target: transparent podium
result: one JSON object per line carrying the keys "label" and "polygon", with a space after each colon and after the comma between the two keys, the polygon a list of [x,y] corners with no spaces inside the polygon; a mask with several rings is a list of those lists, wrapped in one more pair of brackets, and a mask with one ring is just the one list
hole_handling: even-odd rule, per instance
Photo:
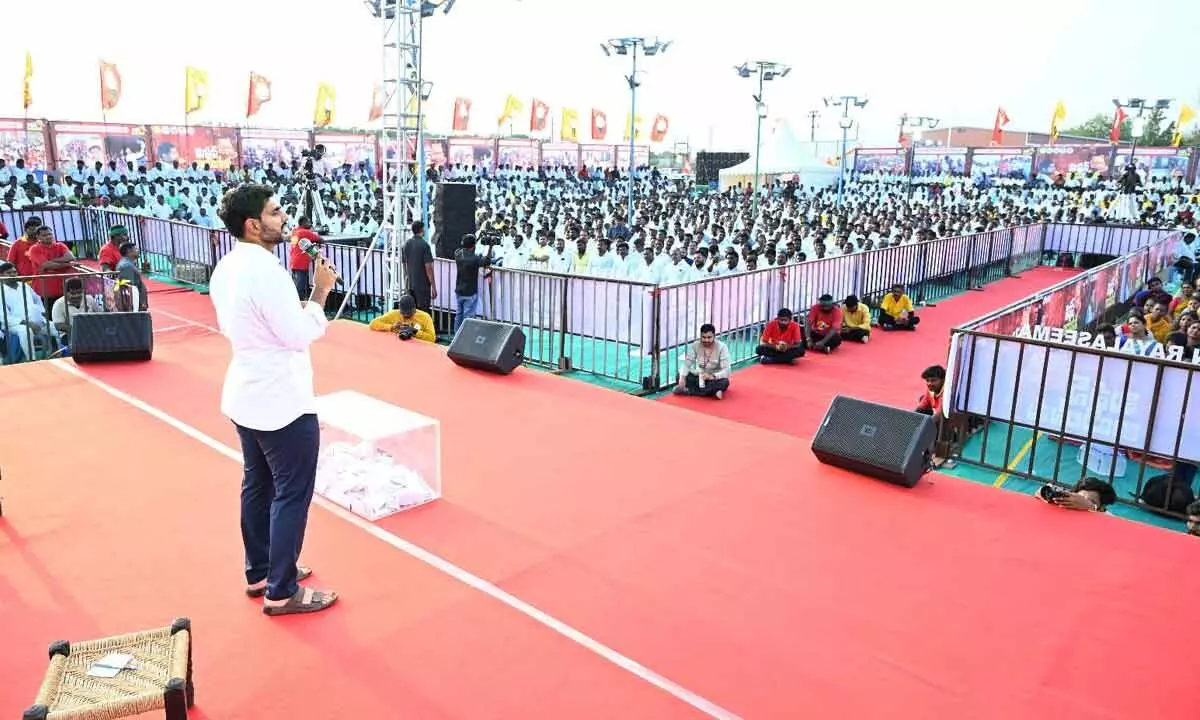
{"label": "transparent podium", "polygon": [[341,391],[317,398],[317,410],[321,428],[321,446],[316,477],[316,494],[355,514],[372,521],[421,505],[441,497],[440,423],[436,420],[354,391]]}

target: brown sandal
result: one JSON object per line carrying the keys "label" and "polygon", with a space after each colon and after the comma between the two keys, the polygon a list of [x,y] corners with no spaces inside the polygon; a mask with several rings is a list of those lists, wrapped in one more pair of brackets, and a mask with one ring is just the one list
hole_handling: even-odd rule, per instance
{"label": "brown sandal", "polygon": [[[246,595],[251,598],[260,598],[265,596],[268,588],[265,584],[260,587],[247,587],[245,591]],[[304,581],[312,575],[311,567],[297,566],[297,582]]]}
{"label": "brown sandal", "polygon": [[[334,592],[309,590],[302,588],[283,605],[276,606],[264,605],[263,614],[273,617],[294,614],[304,614],[318,612],[328,608],[334,604],[339,596]],[[311,591],[311,600],[306,602],[305,595]]]}

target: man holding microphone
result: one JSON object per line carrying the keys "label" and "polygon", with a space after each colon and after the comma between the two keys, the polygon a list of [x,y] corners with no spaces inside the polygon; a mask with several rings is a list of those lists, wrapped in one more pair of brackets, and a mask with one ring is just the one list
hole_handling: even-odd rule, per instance
{"label": "man holding microphone", "polygon": [[221,411],[235,423],[243,451],[244,474],[241,495],[241,528],[245,553],[246,595],[264,598],[263,613],[270,616],[316,612],[330,607],[337,599],[337,593],[300,588],[299,583],[312,573],[298,564],[314,488],[320,442],[309,345],[324,334],[328,323],[323,310],[328,294],[337,280],[336,270],[323,257],[316,257],[310,299],[297,303],[296,287],[275,251],[285,239],[286,216],[269,186],[245,183],[224,195],[218,215],[237,242],[215,267],[209,287],[221,332],[229,341],[233,352],[222,389]]}

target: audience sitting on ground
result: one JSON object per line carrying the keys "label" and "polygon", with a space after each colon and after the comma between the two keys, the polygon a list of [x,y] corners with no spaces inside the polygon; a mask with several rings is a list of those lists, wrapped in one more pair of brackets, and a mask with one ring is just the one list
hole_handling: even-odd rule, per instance
{"label": "audience sitting on ground", "polygon": [[64,343],[69,344],[71,321],[77,315],[83,313],[99,312],[103,310],[92,297],[85,297],[82,278],[72,277],[66,280],[64,284],[65,295],[55,302],[51,309],[51,321],[61,336]]}
{"label": "audience sitting on ground", "polygon": [[714,325],[707,323],[700,327],[700,339],[688,346],[683,363],[680,369],[678,382],[674,392],[681,395],[701,396],[722,399],[730,386],[731,364],[731,356],[727,346],[716,338],[716,330]]}
{"label": "audience sitting on ground", "polygon": [[805,345],[801,325],[795,321],[791,309],[783,308],[778,311],[776,319],[767,323],[755,352],[763,364],[794,364],[795,360],[805,355]]}
{"label": "audience sitting on ground", "polygon": [[46,349],[56,329],[46,323],[46,310],[41,298],[27,282],[19,280],[17,266],[10,262],[1,262],[0,267],[0,330],[4,336],[4,345],[1,349],[5,363],[14,363],[34,359],[36,349],[40,346]]}
{"label": "audience sitting on ground", "polygon": [[1075,485],[1069,492],[1053,485],[1044,485],[1035,493],[1035,497],[1043,501],[1066,509],[1088,511],[1102,512],[1117,500],[1116,492],[1111,484],[1094,477],[1089,477]]}
{"label": "audience sitting on ground", "polygon": [[[926,368],[920,376],[927,386],[919,399],[915,412],[930,416],[934,421],[937,428],[937,437],[941,439],[943,423],[945,418],[942,404],[946,375],[944,366],[937,365]],[[956,464],[948,456],[945,444],[939,441],[935,445],[935,449],[932,461],[933,468],[952,468]]]}
{"label": "audience sitting on ground", "polygon": [[868,343],[872,326],[870,310],[865,304],[859,302],[857,297],[851,293],[844,301],[843,314],[843,323],[841,329],[841,336],[846,340]]}
{"label": "audience sitting on ground", "polygon": [[369,325],[370,330],[395,333],[403,340],[415,339],[430,342],[436,342],[436,333],[432,317],[426,312],[417,308],[415,298],[407,293],[399,299],[397,309],[387,312],[372,320]]}
{"label": "audience sitting on ground", "polygon": [[905,291],[904,284],[897,283],[893,285],[890,292],[881,299],[879,310],[879,324],[885,330],[914,330],[919,323],[920,319],[915,313],[913,303]]}
{"label": "audience sitting on ground", "polygon": [[818,303],[811,307],[807,316],[807,334],[808,348],[828,354],[838,347],[842,341],[841,334],[843,323],[843,318],[841,310],[835,303],[832,295],[824,294],[818,299]]}

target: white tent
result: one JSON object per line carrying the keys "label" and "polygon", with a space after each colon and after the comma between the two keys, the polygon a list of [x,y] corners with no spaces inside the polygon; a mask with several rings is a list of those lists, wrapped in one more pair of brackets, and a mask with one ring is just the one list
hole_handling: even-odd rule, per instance
{"label": "white tent", "polygon": [[[829,165],[828,143],[803,143],[799,141],[787,121],[780,121],[772,127],[764,127],[764,132],[770,134],[763,138],[761,159],[758,163],[758,173],[762,186],[777,180],[787,181],[795,179],[801,185],[823,187],[837,184],[838,167]],[[756,161],[753,154],[749,159],[735,166],[721,170],[719,174],[720,188],[724,190],[740,183],[753,186]]]}

